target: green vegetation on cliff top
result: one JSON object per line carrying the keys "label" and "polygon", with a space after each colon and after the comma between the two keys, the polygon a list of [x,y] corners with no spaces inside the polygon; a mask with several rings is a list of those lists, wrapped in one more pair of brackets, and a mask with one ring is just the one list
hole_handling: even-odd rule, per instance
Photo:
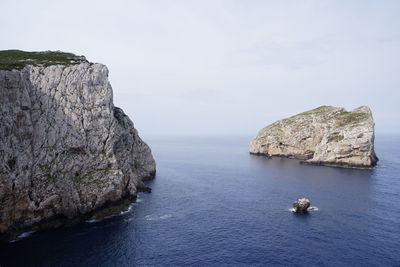
{"label": "green vegetation on cliff top", "polygon": [[341,127],[349,124],[356,124],[366,120],[370,117],[369,116],[367,113],[354,111],[350,112],[345,111],[335,115],[335,119],[337,120],[337,126]]}
{"label": "green vegetation on cliff top", "polygon": [[320,106],[320,107],[295,115],[277,122],[276,126],[280,125],[278,122],[281,122],[287,125],[295,123],[308,123],[312,120],[313,116],[319,117],[319,121],[324,123],[335,122],[337,127],[342,127],[346,125],[354,125],[366,120],[369,118],[369,114],[359,110],[358,108],[352,111],[346,111],[342,108],[330,106]]}
{"label": "green vegetation on cliff top", "polygon": [[58,51],[31,52],[24,51],[18,50],[0,50],[0,70],[6,70],[21,69],[28,65],[40,66],[61,65],[72,65],[79,64],[84,62],[88,62],[84,56],[78,56],[74,54]]}

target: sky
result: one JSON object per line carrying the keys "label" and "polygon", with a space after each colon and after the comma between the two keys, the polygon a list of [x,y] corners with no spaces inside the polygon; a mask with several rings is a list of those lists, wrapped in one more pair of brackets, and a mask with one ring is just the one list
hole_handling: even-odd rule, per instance
{"label": "sky", "polygon": [[34,1],[2,0],[0,22],[0,49],[19,49],[29,51],[60,50],[86,56],[89,61],[106,64],[109,70],[109,77],[114,93],[114,104],[122,108],[130,117],[142,136],[185,135],[256,135],[261,128],[277,120],[323,105],[341,106],[349,110],[366,104],[372,109],[377,134],[400,133],[400,1],[329,1],[323,0],[307,1],[207,0],[75,1]]}

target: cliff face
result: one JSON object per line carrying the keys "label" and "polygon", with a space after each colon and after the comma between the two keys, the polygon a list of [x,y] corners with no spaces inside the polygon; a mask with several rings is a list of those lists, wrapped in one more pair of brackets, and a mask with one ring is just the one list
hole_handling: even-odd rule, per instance
{"label": "cliff face", "polygon": [[29,65],[17,70],[0,70],[0,218],[0,238],[9,238],[17,233],[34,226],[60,219],[68,220],[84,215],[121,200],[135,198],[137,191],[144,187],[143,180],[155,176],[155,163],[149,147],[141,140],[132,122],[121,110],[113,105],[112,96],[112,89],[108,81],[108,71],[105,65],[78,61],[78,64],[65,65],[35,66]]}
{"label": "cliff face", "polygon": [[371,168],[376,165],[378,159],[375,154],[374,147],[374,124],[371,111],[366,105],[355,109],[349,113],[343,108],[328,106],[321,106],[321,107],[278,121],[260,130],[258,134],[252,141],[249,148],[250,153],[271,156],[279,156],[300,159],[305,163],[344,167],[365,168]]}

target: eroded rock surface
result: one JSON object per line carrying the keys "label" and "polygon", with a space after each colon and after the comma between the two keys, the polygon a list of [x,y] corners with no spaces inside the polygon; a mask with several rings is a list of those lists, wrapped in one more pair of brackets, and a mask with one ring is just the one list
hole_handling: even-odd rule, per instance
{"label": "eroded rock surface", "polygon": [[26,66],[20,70],[0,70],[0,228],[0,238],[8,238],[30,227],[56,219],[72,219],[125,199],[135,197],[138,190],[145,188],[142,180],[155,176],[155,163],[150,149],[140,138],[132,122],[120,109],[113,106],[112,89],[108,81],[108,71],[105,65],[84,62],[76,65]]}
{"label": "eroded rock surface", "polygon": [[376,165],[378,160],[374,150],[374,123],[371,111],[368,106],[362,106],[349,112],[343,108],[328,106],[321,106],[321,107],[278,121],[260,130],[258,134],[252,141],[249,147],[250,153],[271,156],[277,156],[300,159],[305,163],[344,167],[365,168],[371,168]]}
{"label": "eroded rock surface", "polygon": [[307,212],[307,210],[310,206],[310,201],[306,198],[300,198],[302,199],[298,199],[298,201],[294,202],[293,205],[293,211],[298,213]]}

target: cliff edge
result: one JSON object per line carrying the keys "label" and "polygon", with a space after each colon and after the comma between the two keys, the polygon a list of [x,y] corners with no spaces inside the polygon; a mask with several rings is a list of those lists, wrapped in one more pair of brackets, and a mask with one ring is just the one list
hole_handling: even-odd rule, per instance
{"label": "cliff edge", "polygon": [[0,51],[0,192],[0,239],[7,240],[28,229],[49,225],[62,224],[77,218],[84,218],[105,207],[127,200],[133,200],[138,192],[145,187],[142,181],[154,177],[156,169],[150,148],[141,140],[132,122],[120,108],[114,107],[111,85],[108,80],[108,70],[105,65],[90,63],[84,57],[62,52],[27,52],[15,50]]}
{"label": "cliff edge", "polygon": [[353,168],[371,168],[376,165],[378,160],[374,150],[374,123],[371,111],[368,106],[362,106],[349,112],[343,108],[330,106],[322,106],[317,108],[276,122],[260,130],[258,134],[251,142],[249,147],[250,153],[271,156],[276,156],[300,159],[304,163]]}

